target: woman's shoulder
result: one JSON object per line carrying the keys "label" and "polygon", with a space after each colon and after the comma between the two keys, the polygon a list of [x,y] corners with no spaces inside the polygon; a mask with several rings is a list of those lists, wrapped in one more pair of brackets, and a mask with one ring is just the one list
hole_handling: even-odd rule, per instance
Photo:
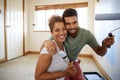
{"label": "woman's shoulder", "polygon": [[40,57],[43,59],[50,59],[52,57],[50,53],[48,53],[47,49],[45,47],[41,50],[40,55]]}
{"label": "woman's shoulder", "polygon": [[40,54],[49,54],[45,46],[41,51]]}

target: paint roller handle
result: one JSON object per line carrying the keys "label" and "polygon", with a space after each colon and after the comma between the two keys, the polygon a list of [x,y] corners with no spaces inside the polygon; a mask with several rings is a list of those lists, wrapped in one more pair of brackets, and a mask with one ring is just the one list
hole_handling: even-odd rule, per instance
{"label": "paint roller handle", "polygon": [[[109,33],[108,36],[111,37],[113,36],[112,33]],[[107,48],[111,48],[111,45],[107,45]]]}

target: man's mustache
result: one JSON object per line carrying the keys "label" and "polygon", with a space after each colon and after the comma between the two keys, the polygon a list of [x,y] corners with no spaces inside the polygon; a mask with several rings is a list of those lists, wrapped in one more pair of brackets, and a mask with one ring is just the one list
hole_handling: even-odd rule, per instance
{"label": "man's mustache", "polygon": [[68,30],[76,30],[76,28],[71,28]]}

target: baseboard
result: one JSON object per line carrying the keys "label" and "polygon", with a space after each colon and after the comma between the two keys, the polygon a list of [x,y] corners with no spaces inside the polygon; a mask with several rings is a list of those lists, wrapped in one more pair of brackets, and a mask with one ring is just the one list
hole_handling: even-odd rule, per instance
{"label": "baseboard", "polygon": [[36,51],[28,51],[24,53],[26,54],[24,55],[31,54],[40,54],[40,52]]}
{"label": "baseboard", "polygon": [[78,57],[83,57],[88,58],[92,58],[92,55],[90,54],[79,54]]}
{"label": "baseboard", "polygon": [[6,60],[4,59],[0,59],[0,64],[6,62]]}

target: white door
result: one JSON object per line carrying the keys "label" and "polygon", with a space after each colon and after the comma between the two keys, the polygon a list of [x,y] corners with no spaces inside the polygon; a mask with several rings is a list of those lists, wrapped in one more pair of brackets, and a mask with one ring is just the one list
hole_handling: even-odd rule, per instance
{"label": "white door", "polygon": [[7,43],[7,58],[8,60],[11,59],[15,58],[19,56],[23,55],[23,6],[22,1],[24,0],[6,0],[7,5],[6,9],[7,7],[6,12],[6,29]]}
{"label": "white door", "polygon": [[5,57],[5,52],[4,39],[4,0],[0,0],[0,59],[4,59]]}

